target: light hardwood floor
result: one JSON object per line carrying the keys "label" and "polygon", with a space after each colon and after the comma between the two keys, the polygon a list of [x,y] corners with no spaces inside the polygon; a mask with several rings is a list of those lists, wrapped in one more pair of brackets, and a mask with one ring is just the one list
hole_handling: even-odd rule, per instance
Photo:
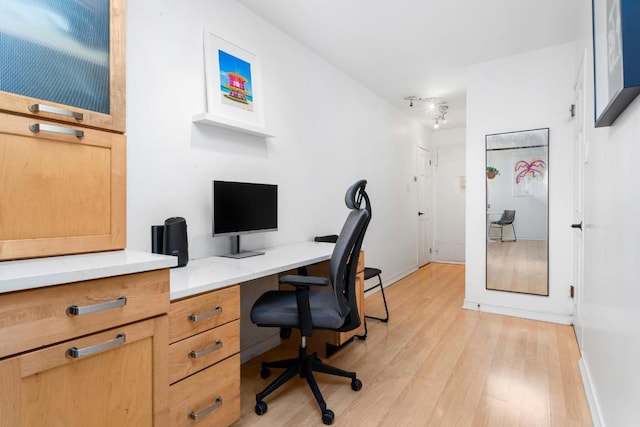
{"label": "light hardwood floor", "polygon": [[[335,426],[591,426],[591,421],[578,367],[579,352],[572,327],[465,310],[461,309],[464,293],[464,265],[430,264],[385,289],[390,311],[390,320],[387,324],[372,320],[368,320],[369,336],[365,341],[355,340],[325,361],[342,368],[356,371],[363,384],[362,391],[352,392],[349,381],[321,374],[316,375],[329,409],[335,411]],[[298,377],[266,399],[269,411],[261,417],[254,414],[255,395],[270,381],[259,378],[260,361],[295,356],[297,343],[287,342],[242,366],[242,418],[233,426],[295,426],[322,425],[320,411],[306,383]],[[383,315],[380,293],[366,299],[366,313],[372,315]]]}

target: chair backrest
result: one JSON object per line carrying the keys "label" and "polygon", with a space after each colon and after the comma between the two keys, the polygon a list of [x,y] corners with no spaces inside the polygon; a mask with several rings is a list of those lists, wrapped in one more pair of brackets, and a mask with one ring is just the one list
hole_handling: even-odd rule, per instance
{"label": "chair backrest", "polygon": [[512,224],[515,218],[515,215],[516,211],[514,210],[504,210],[504,211],[500,220],[500,223],[504,225]]}
{"label": "chair backrest", "polygon": [[[360,326],[360,317],[358,311],[356,290],[355,290],[358,259],[366,230],[371,217],[371,208],[368,196],[365,190],[367,180],[359,180],[348,189],[345,195],[345,204],[351,210],[339,235],[330,261],[330,278],[341,314],[346,319],[339,331],[345,331],[352,330]],[[361,206],[364,200],[366,206]]]}

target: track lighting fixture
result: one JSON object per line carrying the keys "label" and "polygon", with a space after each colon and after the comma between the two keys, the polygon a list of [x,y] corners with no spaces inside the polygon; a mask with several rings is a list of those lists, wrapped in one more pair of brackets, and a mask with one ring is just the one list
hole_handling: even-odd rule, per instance
{"label": "track lighting fixture", "polygon": [[441,123],[444,124],[446,123],[446,115],[448,112],[448,108],[449,108],[446,101],[441,102],[437,104],[437,109],[434,107],[435,112],[433,117],[434,119],[434,129],[438,129]]}
{"label": "track lighting fixture", "polygon": [[446,123],[446,115],[448,112],[449,107],[446,101],[439,100],[438,98],[430,98],[414,96],[407,96],[403,99],[409,101],[409,107],[414,107],[414,101],[424,103],[426,106],[426,112],[427,118],[434,120],[434,129],[438,129],[440,125]]}

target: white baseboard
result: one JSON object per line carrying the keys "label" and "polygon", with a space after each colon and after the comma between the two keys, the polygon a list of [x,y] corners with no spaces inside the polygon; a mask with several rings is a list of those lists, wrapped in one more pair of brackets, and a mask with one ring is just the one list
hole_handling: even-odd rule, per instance
{"label": "white baseboard", "polygon": [[573,314],[542,312],[527,310],[495,305],[481,303],[465,300],[462,309],[486,312],[496,314],[542,321],[567,325],[571,325],[573,322]]}
{"label": "white baseboard", "polygon": [[[403,272],[396,274],[392,277],[388,278],[382,282],[383,287],[386,288],[392,284],[417,271],[419,268],[414,266]],[[379,287],[365,293],[365,297],[372,295],[380,291]]]}
{"label": "white baseboard", "polygon": [[583,385],[591,415],[592,421],[594,427],[605,427],[605,424],[601,417],[598,402],[595,395],[592,382],[590,376],[588,366],[583,356],[578,362],[582,379]]}

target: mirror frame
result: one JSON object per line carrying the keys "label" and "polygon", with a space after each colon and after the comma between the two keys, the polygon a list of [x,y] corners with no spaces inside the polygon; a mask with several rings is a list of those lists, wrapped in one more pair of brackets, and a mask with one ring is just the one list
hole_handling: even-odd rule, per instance
{"label": "mirror frame", "polygon": [[519,294],[549,297],[549,273],[550,269],[549,246],[549,220],[550,216],[549,201],[549,197],[550,179],[549,175],[550,163],[550,132],[548,127],[539,128],[507,132],[502,132],[485,135],[485,170],[488,165],[488,151],[489,138],[493,136],[518,134],[531,132],[546,131],[547,160],[546,169],[546,178],[547,182],[546,195],[546,231],[547,235],[546,244],[546,293],[537,293],[506,289],[489,288],[488,250],[489,230],[490,219],[488,214],[489,204],[489,180],[486,174],[486,169],[484,178],[485,182],[485,251],[485,289],[489,291],[503,292],[507,292]]}

